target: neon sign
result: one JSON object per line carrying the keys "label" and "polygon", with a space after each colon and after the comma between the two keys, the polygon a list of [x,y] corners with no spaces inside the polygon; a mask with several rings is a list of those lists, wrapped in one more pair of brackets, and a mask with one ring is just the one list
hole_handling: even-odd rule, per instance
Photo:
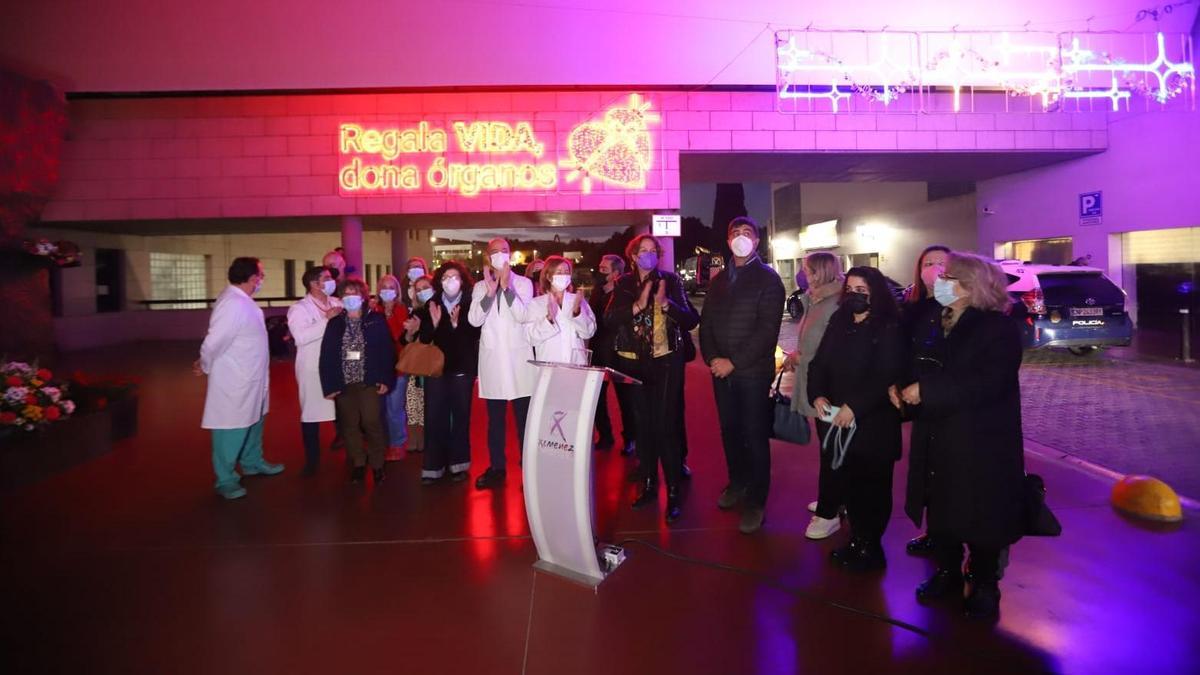
{"label": "neon sign", "polygon": [[[425,119],[410,127],[370,128],[350,121],[339,126],[338,149],[343,162],[337,175],[340,191],[362,195],[412,192],[457,194],[468,198],[487,192],[516,191],[548,192],[560,188],[560,169],[566,171],[564,183],[579,182],[582,193],[590,193],[595,182],[632,190],[644,190],[652,167],[653,142],[649,127],[660,118],[640,96],[632,93],[627,104],[610,107],[599,121],[585,121],[575,126],[566,138],[566,147],[554,152],[555,131],[551,123],[524,121],[445,121],[441,125]],[[548,146],[558,161],[547,158]]]}
{"label": "neon sign", "polygon": [[1103,100],[1114,110],[1129,108],[1135,94],[1161,107],[1178,100],[1176,108],[1193,109],[1195,102],[1195,73],[1191,36],[1158,34],[1060,33],[808,31],[776,32],[776,69],[778,109],[782,112],[841,111],[854,108],[858,100],[877,110],[922,110],[935,87],[949,89],[954,113],[973,105],[963,94],[983,89],[1030,99],[1033,110],[1087,110],[1090,101]]}

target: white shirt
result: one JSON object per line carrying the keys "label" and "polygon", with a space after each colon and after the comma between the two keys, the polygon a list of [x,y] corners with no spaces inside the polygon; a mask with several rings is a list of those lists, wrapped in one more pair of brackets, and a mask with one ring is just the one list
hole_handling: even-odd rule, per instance
{"label": "white shirt", "polygon": [[254,426],[268,411],[269,389],[269,356],[268,339],[263,312],[248,294],[231,284],[219,295],[210,318],[208,331],[200,350],[201,369],[208,375],[207,390],[201,428],[212,429],[239,429]]}
{"label": "white shirt", "polygon": [[531,396],[536,376],[536,367],[528,363],[534,356],[532,347],[526,338],[524,325],[534,318],[529,312],[528,308],[533,299],[533,286],[529,279],[510,272],[511,303],[504,290],[498,289],[486,310],[483,302],[487,295],[487,285],[483,282],[474,284],[468,316],[469,324],[481,328],[479,355],[479,397],[484,399],[509,400]]}
{"label": "white shirt", "polygon": [[[537,360],[564,363],[572,363],[574,351],[586,348],[586,340],[592,337],[596,330],[596,318],[590,306],[580,293],[564,292],[562,304],[553,323],[549,322],[548,313],[550,303],[555,302],[553,295],[549,293],[536,297],[529,306],[529,315],[534,318],[527,326],[527,336],[534,349]],[[579,316],[574,316],[574,311],[577,304],[580,308]]]}

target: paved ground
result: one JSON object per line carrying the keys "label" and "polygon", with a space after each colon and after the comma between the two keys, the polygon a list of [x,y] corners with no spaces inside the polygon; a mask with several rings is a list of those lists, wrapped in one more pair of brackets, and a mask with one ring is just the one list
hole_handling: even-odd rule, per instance
{"label": "paved ground", "polygon": [[[1160,477],[1184,495],[1200,499],[1200,369],[1142,356],[1130,349],[1116,349],[1083,358],[1064,351],[1050,350],[1027,352],[1021,372],[1024,436],[1044,446],[1070,454],[1121,473],[1141,473]],[[789,351],[795,347],[797,323],[785,318],[780,337],[780,346]]]}

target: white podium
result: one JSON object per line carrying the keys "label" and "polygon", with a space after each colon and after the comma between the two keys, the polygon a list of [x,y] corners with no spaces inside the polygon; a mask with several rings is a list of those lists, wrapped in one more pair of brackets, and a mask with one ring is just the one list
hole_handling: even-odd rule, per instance
{"label": "white podium", "polygon": [[528,520],[539,558],[533,567],[596,588],[619,562],[602,562],[594,533],[592,458],[594,416],[602,383],[607,375],[617,382],[642,384],[637,380],[612,369],[530,360],[539,370],[527,417],[523,455],[524,494]]}

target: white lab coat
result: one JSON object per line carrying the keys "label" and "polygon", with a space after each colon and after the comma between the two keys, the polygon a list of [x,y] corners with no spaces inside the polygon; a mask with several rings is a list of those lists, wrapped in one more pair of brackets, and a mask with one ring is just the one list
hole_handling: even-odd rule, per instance
{"label": "white lab coat", "polygon": [[[527,336],[534,349],[537,360],[564,363],[572,363],[574,350],[586,348],[586,340],[592,337],[596,330],[596,318],[589,304],[580,293],[567,293],[563,295],[562,303],[553,325],[548,318],[549,303],[554,302],[553,296],[549,293],[536,297],[529,306],[529,316],[534,319],[527,325]],[[577,303],[581,308],[579,316],[572,316]]]}
{"label": "white lab coat", "polygon": [[528,308],[533,299],[533,288],[531,280],[511,272],[510,280],[515,296],[510,307],[502,289],[498,289],[490,308],[485,312],[481,303],[487,294],[486,284],[481,282],[474,284],[468,318],[469,324],[481,328],[478,371],[479,397],[483,399],[510,400],[531,396],[536,376],[536,367],[527,362],[533,358],[533,350],[525,335],[525,326],[532,318]]}
{"label": "white lab coat", "polygon": [[[325,398],[321,384],[319,366],[321,345],[328,320],[311,295],[307,295],[290,307],[287,314],[288,327],[296,347],[295,370],[301,409],[301,421],[307,423],[331,421],[336,417],[334,401]],[[340,300],[331,296],[327,300],[332,307],[342,308]]]}
{"label": "white lab coat", "polygon": [[269,389],[269,356],[268,337],[263,313],[251,297],[236,286],[229,285],[218,297],[210,318],[208,331],[200,350],[201,369],[209,376],[201,428],[210,429],[240,429],[254,426],[268,411]]}

